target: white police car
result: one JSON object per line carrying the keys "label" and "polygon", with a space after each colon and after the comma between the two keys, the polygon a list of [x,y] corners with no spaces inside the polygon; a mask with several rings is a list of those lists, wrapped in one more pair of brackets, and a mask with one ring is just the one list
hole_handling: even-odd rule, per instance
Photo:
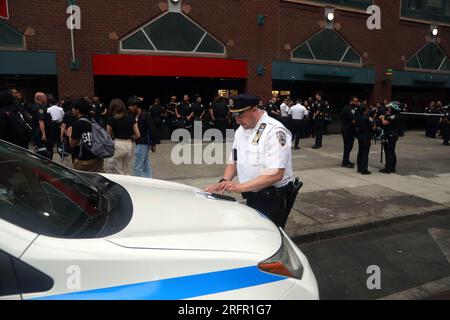
{"label": "white police car", "polygon": [[167,182],[136,178],[76,172],[4,142],[0,141],[0,299],[106,300],[127,299],[139,300],[210,299],[319,299],[316,280],[306,258],[285,234],[263,216],[251,209],[237,203],[216,199],[194,188]]}

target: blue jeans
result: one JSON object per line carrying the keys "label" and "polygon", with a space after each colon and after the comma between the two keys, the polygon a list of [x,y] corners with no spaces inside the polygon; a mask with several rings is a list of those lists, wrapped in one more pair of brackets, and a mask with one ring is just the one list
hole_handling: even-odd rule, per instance
{"label": "blue jeans", "polygon": [[137,177],[152,178],[152,171],[150,162],[149,157],[150,148],[148,145],[144,145],[138,144],[137,146],[136,144],[135,155],[135,159],[134,166],[133,175]]}

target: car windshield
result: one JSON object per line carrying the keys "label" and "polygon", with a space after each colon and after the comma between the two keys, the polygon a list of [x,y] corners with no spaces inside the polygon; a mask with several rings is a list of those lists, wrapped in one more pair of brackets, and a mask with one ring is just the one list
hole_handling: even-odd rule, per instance
{"label": "car windshield", "polygon": [[95,217],[98,211],[97,207],[99,200],[97,188],[75,172],[71,170],[22,149],[0,141],[0,218],[25,229],[39,234],[50,235],[56,237],[63,237],[80,229],[90,217]]}

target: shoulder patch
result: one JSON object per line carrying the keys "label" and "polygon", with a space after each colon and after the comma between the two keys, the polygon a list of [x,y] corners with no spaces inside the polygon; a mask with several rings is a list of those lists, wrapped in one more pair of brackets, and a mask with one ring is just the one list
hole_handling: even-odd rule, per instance
{"label": "shoulder patch", "polygon": [[286,133],[282,131],[278,131],[276,134],[279,142],[282,147],[286,146],[287,140]]}

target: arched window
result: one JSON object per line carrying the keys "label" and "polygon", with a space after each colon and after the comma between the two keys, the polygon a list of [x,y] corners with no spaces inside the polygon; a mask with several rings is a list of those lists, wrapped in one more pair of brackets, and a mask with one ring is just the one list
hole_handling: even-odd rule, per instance
{"label": "arched window", "polygon": [[406,63],[406,69],[426,70],[450,72],[450,60],[437,44],[431,42],[421,49],[409,59]]}
{"label": "arched window", "polygon": [[308,60],[311,62],[326,62],[336,64],[353,64],[362,65],[362,58],[338,33],[330,29],[324,29],[313,36],[292,51],[292,60]]}
{"label": "arched window", "polygon": [[192,20],[180,12],[167,12],[133,33],[127,36],[121,40],[121,51],[128,51],[168,52],[177,53],[190,53],[202,55],[206,54],[221,55],[225,55],[225,46]]}
{"label": "arched window", "polygon": [[24,35],[4,22],[0,21],[0,48],[25,49],[24,40]]}

